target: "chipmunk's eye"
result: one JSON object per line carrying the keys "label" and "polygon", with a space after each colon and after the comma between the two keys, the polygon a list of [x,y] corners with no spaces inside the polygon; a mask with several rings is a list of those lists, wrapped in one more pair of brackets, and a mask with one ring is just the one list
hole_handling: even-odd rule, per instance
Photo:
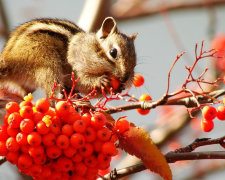
{"label": "chipmunk's eye", "polygon": [[112,50],[111,48],[109,52],[111,56],[115,59],[117,56],[117,49],[116,48],[112,48]]}

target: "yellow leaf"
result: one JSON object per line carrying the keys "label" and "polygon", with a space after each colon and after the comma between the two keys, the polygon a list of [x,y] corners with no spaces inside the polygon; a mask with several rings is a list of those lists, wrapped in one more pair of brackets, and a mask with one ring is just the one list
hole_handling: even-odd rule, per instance
{"label": "yellow leaf", "polygon": [[157,173],[166,180],[172,180],[172,174],[169,166],[164,156],[153,142],[151,139],[149,134],[143,129],[138,127],[132,126],[130,126],[129,130],[123,133],[118,133],[119,144],[121,148],[125,150],[128,154],[134,155],[142,160],[146,168],[147,168],[153,172]]}

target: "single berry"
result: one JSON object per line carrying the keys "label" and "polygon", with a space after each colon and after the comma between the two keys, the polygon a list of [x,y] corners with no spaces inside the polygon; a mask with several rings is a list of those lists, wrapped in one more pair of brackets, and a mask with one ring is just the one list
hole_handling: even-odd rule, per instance
{"label": "single berry", "polygon": [[8,125],[13,128],[19,128],[20,126],[20,124],[22,120],[22,118],[18,112],[13,112],[15,113],[10,114],[8,118]]}
{"label": "single berry", "polygon": [[143,76],[139,74],[135,74],[133,82],[133,84],[135,87],[139,87],[143,85],[144,83],[144,77]]}
{"label": "single berry", "polygon": [[83,156],[80,155],[80,153],[76,153],[72,158],[72,161],[76,163],[78,163],[82,161],[83,160]]}
{"label": "single berry", "polygon": [[12,164],[17,164],[19,156],[19,152],[13,152],[9,151],[6,156],[7,161],[8,161]]}
{"label": "single berry", "polygon": [[93,146],[91,144],[87,143],[83,146],[83,147],[79,149],[80,154],[84,157],[90,156],[93,152]]}
{"label": "single berry", "polygon": [[46,113],[49,109],[50,105],[49,100],[45,98],[41,98],[37,100],[35,106],[37,110],[38,111],[42,113]]}
{"label": "single berry", "polygon": [[9,136],[7,132],[7,125],[0,125],[0,141],[6,141],[7,140]]}
{"label": "single berry", "polygon": [[124,119],[118,119],[120,120],[116,121],[115,125],[113,126],[115,126],[115,130],[119,132],[120,133],[122,133],[128,130],[130,126],[130,122],[128,120]]}
{"label": "single berry", "polygon": [[116,146],[111,142],[105,142],[102,146],[102,152],[107,155],[112,156],[116,155],[117,151]]}
{"label": "single berry", "polygon": [[74,122],[73,125],[73,130],[78,133],[83,133],[86,129],[86,125],[84,121],[82,120],[78,120]]}
{"label": "single berry", "polygon": [[61,157],[57,160],[58,168],[62,171],[67,172],[73,169],[73,163],[71,159],[65,157]]}
{"label": "single berry", "polygon": [[88,142],[94,142],[96,138],[97,134],[96,135],[96,130],[92,127],[87,127],[84,133],[85,141]]}
{"label": "single berry", "polygon": [[47,146],[51,146],[55,145],[56,141],[56,135],[55,134],[50,132],[50,133],[43,135],[42,140],[44,145]]}
{"label": "single berry", "polygon": [[65,136],[70,136],[74,133],[73,128],[73,126],[69,124],[65,124],[62,128],[62,134],[67,135]]}
{"label": "single berry", "polygon": [[210,132],[214,127],[214,122],[212,121],[208,121],[203,119],[202,121],[201,119],[201,127],[204,132]]}
{"label": "single berry", "polygon": [[84,164],[89,168],[91,168],[96,167],[97,163],[97,159],[94,155],[90,155],[90,156],[84,158]]}
{"label": "single berry", "polygon": [[112,134],[110,130],[107,128],[103,127],[103,128],[97,131],[97,136],[99,140],[104,141],[108,141],[110,138]]}
{"label": "single berry", "polygon": [[92,116],[91,121],[91,125],[96,129],[101,129],[106,123],[106,119],[105,115],[99,112],[97,112]]}
{"label": "single berry", "polygon": [[20,112],[21,117],[26,118],[32,119],[33,114],[33,110],[31,106],[25,106],[21,107],[19,112]]}
{"label": "single berry", "polygon": [[19,112],[20,108],[19,104],[15,102],[9,102],[7,103],[5,108],[8,113]]}
{"label": "single berry", "polygon": [[41,144],[42,140],[42,138],[40,134],[36,132],[31,132],[33,133],[30,133],[27,137],[28,144],[32,146],[39,146]]}
{"label": "single berry", "polygon": [[41,121],[44,116],[44,114],[40,112],[36,111],[38,112],[34,112],[33,115],[33,117],[32,118],[35,124],[36,124],[40,121]]}
{"label": "single berry", "polygon": [[33,107],[33,106],[32,102],[28,101],[22,101],[22,103],[21,101],[19,105],[21,109],[23,107],[25,106],[28,106]]}
{"label": "single berry", "polygon": [[102,150],[102,146],[104,143],[104,142],[99,140],[95,140],[93,143],[94,151],[97,152],[101,152]]}
{"label": "single berry", "polygon": [[114,76],[110,76],[110,83],[113,89],[113,90],[117,90],[119,88],[120,84],[119,80],[115,77]]}
{"label": "single berry", "polygon": [[90,113],[86,113],[81,116],[81,120],[83,120],[88,127],[91,123],[91,119],[92,115]]}
{"label": "single berry", "polygon": [[69,146],[69,147],[63,150],[63,154],[67,157],[72,158],[77,152],[76,148]]}
{"label": "single berry", "polygon": [[55,107],[55,110],[58,116],[62,117],[63,116],[68,116],[70,112],[71,104],[69,102],[65,101],[61,101],[57,102],[57,103]]}
{"label": "single berry", "polygon": [[10,151],[14,151],[12,152],[18,151],[20,147],[18,143],[17,142],[15,137],[9,137],[6,141],[6,148]]}
{"label": "single berry", "polygon": [[216,117],[217,113],[216,109],[212,106],[204,106],[203,110],[202,108],[202,113],[203,117],[206,121],[210,121],[214,119]]}
{"label": "single berry", "polygon": [[82,134],[76,133],[74,133],[70,138],[70,142],[73,147],[76,148],[80,148],[84,146],[85,144],[85,138]]}
{"label": "single berry", "polygon": [[38,133],[40,133],[42,135],[46,134],[50,131],[50,127],[47,127],[45,122],[41,121],[39,121],[36,125],[36,129]]}
{"label": "single berry", "polygon": [[20,131],[20,129],[18,128],[13,128],[9,126],[7,128],[7,132],[9,136],[13,137],[17,137],[16,136]]}
{"label": "single berry", "polygon": [[32,159],[28,154],[22,153],[18,158],[18,167],[24,169],[31,167],[33,160]]}
{"label": "single berry", "polygon": [[40,146],[30,146],[28,152],[31,157],[35,158],[39,158],[43,156],[44,156],[45,153],[44,148],[41,144]]}
{"label": "single berry", "polygon": [[29,134],[29,133],[33,132],[33,131],[35,127],[33,120],[29,119],[23,119],[20,124],[20,130],[25,133]]}
{"label": "single berry", "polygon": [[[148,94],[144,94],[140,96],[139,100],[140,102],[145,101],[147,101],[152,100],[151,96],[147,95]],[[137,112],[142,115],[146,115],[151,111],[148,109],[144,110],[144,109],[139,108],[138,107]]]}
{"label": "single berry", "polygon": [[16,136],[16,140],[19,145],[27,145],[28,144],[27,139],[27,134],[23,132],[19,132]]}
{"label": "single berry", "polygon": [[70,144],[68,136],[64,135],[59,135],[56,140],[56,145],[61,149],[67,149],[69,146],[69,142]]}
{"label": "single berry", "polygon": [[76,174],[76,175],[80,176],[84,176],[87,170],[87,166],[83,163],[82,162],[75,164],[74,170]]}
{"label": "single berry", "polygon": [[51,159],[57,159],[62,153],[61,149],[57,146],[55,145],[48,147],[46,149],[47,156]]}
{"label": "single berry", "polygon": [[217,118],[220,120],[225,120],[225,106],[223,105],[219,106],[217,108]]}

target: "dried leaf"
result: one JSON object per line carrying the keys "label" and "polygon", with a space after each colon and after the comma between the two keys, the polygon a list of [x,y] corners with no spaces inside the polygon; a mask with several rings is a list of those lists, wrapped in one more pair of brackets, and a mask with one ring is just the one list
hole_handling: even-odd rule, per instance
{"label": "dried leaf", "polygon": [[128,153],[137,157],[141,159],[146,167],[147,168],[153,172],[157,173],[166,180],[171,180],[172,178],[172,174],[169,166],[164,156],[153,142],[150,137],[148,133],[143,129],[138,127],[132,126],[131,125],[129,130],[123,133],[118,133],[119,144],[122,149],[123,149]]}

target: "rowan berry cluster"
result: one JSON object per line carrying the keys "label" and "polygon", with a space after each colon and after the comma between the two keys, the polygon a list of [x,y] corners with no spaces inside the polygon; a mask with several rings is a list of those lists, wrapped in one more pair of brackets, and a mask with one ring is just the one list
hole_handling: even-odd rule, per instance
{"label": "rowan berry cluster", "polygon": [[[225,106],[223,105],[221,105],[216,108],[212,106],[206,105],[208,106],[204,106],[203,110],[202,108],[202,113],[203,119],[201,121],[201,127],[204,132],[209,132],[214,128],[214,124],[213,120],[216,118],[223,121],[225,120]],[[223,100],[223,103],[225,103],[225,97]]]}
{"label": "rowan berry cluster", "polygon": [[23,173],[31,176],[35,179],[40,180],[50,179],[51,180],[61,179],[65,180],[69,179],[84,180],[89,180],[96,179],[98,175],[98,171],[107,169],[110,165],[111,157],[117,155],[117,148],[115,144],[117,140],[116,131],[122,133],[129,129],[129,123],[126,119],[121,119],[116,122],[113,129],[109,130],[106,126],[107,120],[104,114],[100,112],[85,113],[80,115],[68,101],[61,101],[57,102],[55,109],[51,108],[48,99],[38,99],[34,105],[32,102],[32,95],[27,95],[20,104],[13,102],[9,102],[6,106],[6,110],[7,112],[4,117],[4,125],[0,125],[0,156],[6,156],[6,159],[11,163],[17,165],[18,169]]}

